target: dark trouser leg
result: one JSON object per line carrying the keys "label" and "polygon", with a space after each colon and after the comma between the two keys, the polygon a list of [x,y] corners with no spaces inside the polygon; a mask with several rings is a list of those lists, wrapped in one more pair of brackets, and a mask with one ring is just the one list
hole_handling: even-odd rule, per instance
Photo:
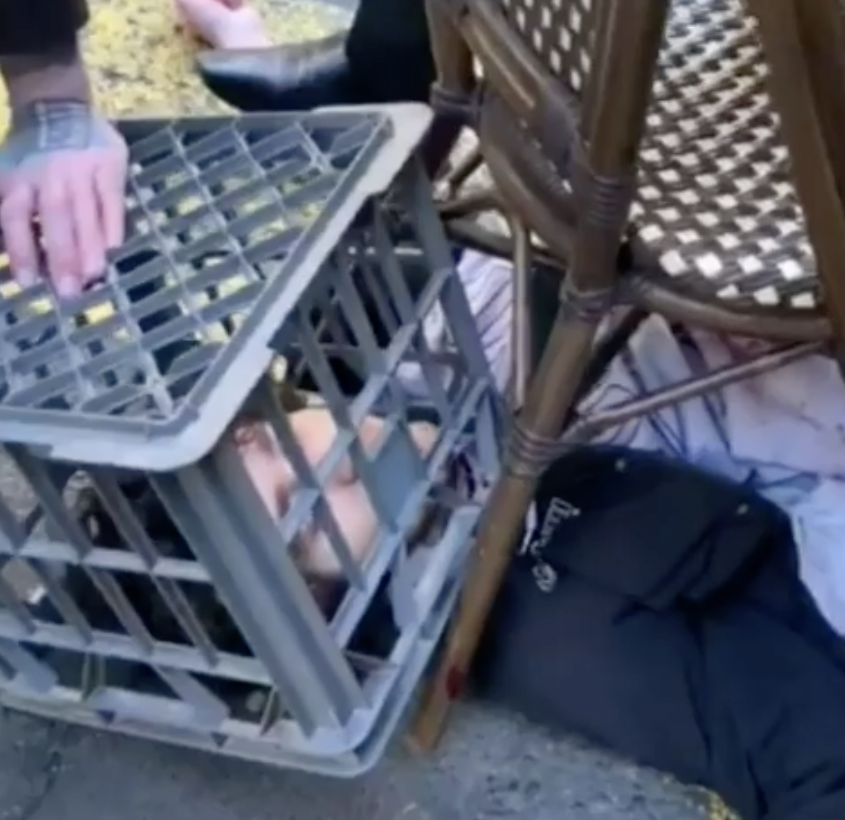
{"label": "dark trouser leg", "polygon": [[430,49],[424,0],[362,0],[346,39],[343,34],[312,42],[248,50],[216,50],[201,53],[198,58],[198,71],[211,90],[237,108],[248,110],[298,110],[330,105],[376,104],[427,100],[435,69]]}
{"label": "dark trouser leg", "polygon": [[[431,89],[436,77],[436,68],[432,52],[424,0],[362,0],[347,39],[346,50],[351,76],[363,103],[429,102]],[[456,137],[457,130],[453,123],[439,120],[434,123],[423,150],[423,156],[430,173],[434,174],[440,167],[448,154]]]}
{"label": "dark trouser leg", "polygon": [[347,38],[346,51],[351,73],[370,103],[386,103],[408,101],[427,102],[436,73],[431,52],[424,0],[362,0]]}
{"label": "dark trouser leg", "polygon": [[[385,104],[403,102],[428,102],[436,73],[430,43],[424,0],[362,0],[344,44],[342,37],[331,37],[317,42],[241,51],[209,51],[198,55],[198,69],[204,81],[213,92],[236,108],[244,110],[300,110],[333,105]],[[422,151],[430,172],[435,173],[449,152],[457,131],[453,123],[437,121]]]}

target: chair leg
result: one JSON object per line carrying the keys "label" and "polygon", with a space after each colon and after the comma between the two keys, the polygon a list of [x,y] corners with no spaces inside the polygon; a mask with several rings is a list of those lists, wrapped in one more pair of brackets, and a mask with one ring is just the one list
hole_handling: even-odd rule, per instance
{"label": "chair leg", "polygon": [[472,564],[442,655],[407,741],[418,750],[432,749],[441,738],[452,702],[461,694],[486,620],[506,571],[541,474],[547,443],[558,438],[589,363],[598,324],[609,308],[616,279],[617,254],[632,198],[634,161],[641,138],[670,0],[607,0],[603,5],[603,34],[588,93],[595,96],[587,122],[589,137],[575,186],[581,209],[571,269],[562,289],[563,300],[555,324],[516,421],[517,434],[512,437],[503,472],[485,505]]}
{"label": "chair leg", "polygon": [[512,321],[512,374],[509,395],[509,407],[516,413],[524,404],[533,360],[532,342],[533,334],[531,295],[531,278],[532,252],[530,231],[520,219],[509,220],[514,243],[513,266],[513,299],[514,313]]}
{"label": "chair leg", "polygon": [[469,191],[460,195],[450,196],[447,200],[437,202],[438,210],[441,219],[448,220],[469,216],[477,216],[485,211],[500,210],[499,198],[494,188],[487,186],[479,189]]}
{"label": "chair leg", "polygon": [[442,177],[442,183],[446,189],[449,197],[454,196],[455,192],[475,173],[479,170],[483,163],[483,158],[480,146],[476,144],[467,155],[457,160],[454,164]]}
{"label": "chair leg", "polygon": [[845,265],[845,211],[842,200],[845,181],[837,179],[837,172],[845,172],[845,153],[841,145],[841,112],[845,110],[845,97],[841,94],[838,70],[842,61],[841,53],[836,53],[843,41],[841,29],[841,8],[831,0],[809,3],[805,0],[749,0],[749,5],[759,24],[770,73],[769,87],[780,119],[791,162],[793,178],[803,209],[809,236],[815,254],[824,295],[824,306],[830,321],[837,359],[845,373],[845,278],[841,275]]}
{"label": "chair leg", "polygon": [[[478,644],[482,627],[511,558],[513,547],[520,535],[524,519],[537,487],[539,475],[530,471],[521,471],[511,458],[487,501],[480,525],[475,553],[461,597],[459,613],[453,624],[444,653],[409,736],[409,743],[417,751],[428,751],[435,747],[442,733],[451,704],[463,692],[466,675]],[[529,388],[522,413],[522,426],[534,434],[558,435],[561,420],[567,415],[571,401],[589,363],[596,328],[594,324],[564,318],[561,310],[542,359]]]}

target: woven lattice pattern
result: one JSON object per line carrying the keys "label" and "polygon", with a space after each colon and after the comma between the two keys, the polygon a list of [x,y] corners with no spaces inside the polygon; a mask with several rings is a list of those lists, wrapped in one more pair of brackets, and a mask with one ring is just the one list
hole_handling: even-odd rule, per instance
{"label": "woven lattice pattern", "polygon": [[817,281],[814,259],[805,230],[802,212],[789,176],[788,155],[766,85],[767,73],[755,20],[745,12],[740,0],[675,1],[641,156],[641,178],[635,216],[642,238],[658,252],[663,269],[684,284],[713,291],[723,299],[809,309],[817,305]]}
{"label": "woven lattice pattern", "polygon": [[559,77],[576,92],[581,92],[589,75],[593,50],[592,46],[595,23],[595,10],[598,6],[597,0],[499,0],[505,16],[531,47],[537,56]]}
{"label": "woven lattice pattern", "polygon": [[[738,0],[674,0],[640,159],[641,178],[633,216],[640,236],[655,253],[665,271],[682,287],[743,305],[813,308],[819,303],[816,269],[797,197],[789,176],[788,155],[766,84],[767,70],[755,21]],[[598,0],[500,0],[504,15],[542,63],[576,93],[582,90],[588,76]]]}

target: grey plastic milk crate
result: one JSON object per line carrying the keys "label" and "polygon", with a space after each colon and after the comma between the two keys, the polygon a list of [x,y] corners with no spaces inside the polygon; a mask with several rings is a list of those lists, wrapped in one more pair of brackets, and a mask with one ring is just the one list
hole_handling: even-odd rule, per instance
{"label": "grey plastic milk crate", "polygon": [[[121,125],[131,147],[127,241],[110,265],[106,280],[69,304],[57,301],[46,285],[15,291],[5,260],[0,262],[0,438],[3,443],[0,519],[0,702],[10,708],[269,763],[341,776],[358,775],[377,762],[409,701],[450,612],[486,488],[498,470],[499,408],[474,325],[415,149],[431,120],[426,107],[409,105],[230,118],[127,122]],[[433,314],[447,330],[445,348],[433,350],[421,328]]]}

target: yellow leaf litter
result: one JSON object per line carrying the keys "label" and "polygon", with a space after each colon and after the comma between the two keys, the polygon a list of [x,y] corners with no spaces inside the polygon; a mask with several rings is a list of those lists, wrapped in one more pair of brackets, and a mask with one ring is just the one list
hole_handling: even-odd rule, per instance
{"label": "yellow leaf litter", "polygon": [[[221,114],[231,110],[207,90],[194,71],[193,60],[195,52],[203,46],[184,33],[177,24],[171,0],[89,0],[91,20],[84,37],[84,50],[99,108],[110,117],[147,117]],[[249,0],[260,10],[275,42],[296,42],[319,38],[341,27],[345,21],[343,15],[319,4],[286,0]],[[0,134],[4,134],[8,126],[8,112],[4,89],[0,83]],[[98,321],[110,314],[109,305],[93,309],[88,318]],[[16,286],[8,285],[0,289],[0,296],[12,295]],[[5,256],[0,254],[0,268],[6,262]],[[40,308],[49,310],[47,303]]]}

